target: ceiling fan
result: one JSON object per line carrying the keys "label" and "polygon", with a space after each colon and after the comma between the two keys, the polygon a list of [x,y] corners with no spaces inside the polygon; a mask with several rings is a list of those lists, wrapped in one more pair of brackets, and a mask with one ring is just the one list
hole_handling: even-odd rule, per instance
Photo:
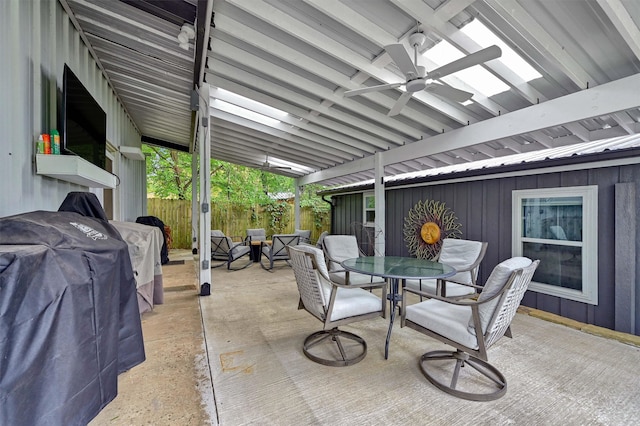
{"label": "ceiling fan", "polygon": [[430,92],[457,102],[465,102],[472,97],[473,93],[468,92],[434,82],[435,80],[465,69],[500,57],[502,52],[498,46],[491,46],[444,65],[429,72],[422,66],[418,66],[418,48],[426,42],[426,35],[420,31],[409,35],[409,42],[414,50],[414,61],[412,62],[408,52],[402,44],[393,44],[383,47],[403,74],[407,80],[403,83],[394,83],[379,85],[346,91],[343,96],[349,97],[371,92],[393,89],[404,86],[406,90],[398,99],[387,115],[392,116],[397,115],[407,103],[414,93],[423,90]]}
{"label": "ceiling fan", "polygon": [[278,166],[272,165],[269,161],[269,154],[267,153],[265,157],[265,160],[260,168],[260,170],[268,171],[277,170],[291,170],[291,167],[283,166]]}

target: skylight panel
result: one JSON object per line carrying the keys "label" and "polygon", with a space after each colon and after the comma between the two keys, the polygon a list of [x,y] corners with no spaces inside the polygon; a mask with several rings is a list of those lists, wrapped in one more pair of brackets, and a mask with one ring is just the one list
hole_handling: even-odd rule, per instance
{"label": "skylight panel", "polygon": [[471,38],[484,48],[494,45],[497,45],[502,51],[502,55],[498,60],[518,75],[525,81],[529,81],[543,76],[504,42],[498,37],[481,22],[477,19],[474,20],[462,28],[461,32]]}
{"label": "skylight panel", "polygon": [[[476,64],[476,66],[451,74],[465,83],[481,94],[487,97],[509,90],[509,86],[503,82],[481,66]],[[466,55],[446,41],[442,40],[433,47],[425,52],[423,56],[439,66],[444,65],[461,58]],[[450,84],[455,88],[455,83],[451,77],[443,77],[441,80]]]}
{"label": "skylight panel", "polygon": [[220,99],[259,113],[276,119],[285,117],[289,114],[278,109],[254,100],[220,88],[216,88],[213,92],[213,98]]}
{"label": "skylight panel", "polygon": [[281,128],[282,120],[290,114],[262,103],[226,90],[219,88],[213,88],[211,93],[210,104],[211,107],[240,117],[272,127]]}
{"label": "skylight panel", "polygon": [[219,99],[213,99],[211,103],[211,107],[246,119],[252,121],[271,127],[279,128],[282,122],[273,118],[267,116]]}

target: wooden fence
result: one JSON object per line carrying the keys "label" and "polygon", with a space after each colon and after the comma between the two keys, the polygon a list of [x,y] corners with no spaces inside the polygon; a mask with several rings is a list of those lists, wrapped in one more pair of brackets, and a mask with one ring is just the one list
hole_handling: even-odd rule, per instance
{"label": "wooden fence", "polygon": [[[226,235],[242,238],[246,235],[246,229],[255,228],[264,228],[269,236],[275,232],[270,225],[271,214],[263,207],[257,205],[249,208],[226,203],[222,204],[211,204],[211,229],[221,229]],[[191,227],[191,201],[150,198],[147,202],[148,215],[159,217],[171,230],[172,242],[172,248],[190,249],[192,245],[191,240],[192,236]],[[300,218],[301,222],[301,229],[311,229],[311,240],[316,241],[321,232],[330,230],[330,216],[328,212],[321,214],[315,214],[311,208],[301,208]],[[288,204],[288,209],[283,216],[282,220],[284,224],[281,233],[293,233],[295,224],[293,204]]]}

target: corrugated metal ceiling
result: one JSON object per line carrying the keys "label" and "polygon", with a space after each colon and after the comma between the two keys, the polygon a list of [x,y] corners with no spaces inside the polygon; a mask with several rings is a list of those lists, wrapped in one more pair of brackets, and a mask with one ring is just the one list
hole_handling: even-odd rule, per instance
{"label": "corrugated metal ceiling", "polygon": [[[262,0],[128,0],[124,1],[60,0],[67,5],[145,141],[160,143],[187,150],[192,149],[193,121],[191,91],[202,79],[214,87],[213,94],[222,101],[212,108],[212,157],[253,167],[262,167],[268,154],[271,165],[303,167],[271,171],[325,184],[344,184],[374,177],[372,156],[377,152],[384,152],[386,176],[613,137],[640,133],[640,91],[637,87],[640,65],[640,3],[634,0]],[[527,82],[496,59],[484,67],[508,86],[509,91],[486,97],[458,80],[451,86],[474,92],[472,102],[466,106],[424,91],[415,94],[398,116],[386,115],[402,92],[397,89],[344,98],[344,91],[404,79],[384,49],[385,44],[402,43],[409,49],[408,36],[415,31],[417,21],[428,39],[422,49],[429,50],[443,39],[467,54],[479,51],[479,43],[459,30],[473,20],[479,20],[537,70],[543,76]],[[243,118],[230,111],[229,106],[253,107],[234,93],[289,113],[274,127]],[[632,99],[621,112],[609,101],[593,101],[600,93],[587,90],[626,78],[622,94]],[[554,124],[543,127],[532,125],[524,133],[504,132],[512,112],[520,111],[519,120],[545,123],[541,117],[554,116]],[[183,23],[194,24],[200,38],[209,30],[209,42],[197,38],[190,41],[189,50],[180,49],[176,38]],[[573,116],[558,106],[586,101],[598,107]],[[466,126],[482,134],[481,143],[464,142]],[[489,119],[492,126],[477,126]]]}

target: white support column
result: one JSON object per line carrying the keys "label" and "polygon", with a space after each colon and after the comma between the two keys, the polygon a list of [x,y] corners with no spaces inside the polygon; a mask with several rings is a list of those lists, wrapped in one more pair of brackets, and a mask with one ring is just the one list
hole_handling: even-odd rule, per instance
{"label": "white support column", "polygon": [[375,176],[374,185],[375,207],[375,230],[381,230],[381,232],[376,232],[375,239],[375,249],[376,255],[383,256],[385,255],[385,236],[386,232],[385,223],[385,197],[383,153],[376,152],[374,157],[374,168]]}
{"label": "white support column", "polygon": [[295,229],[301,229],[300,210],[300,204],[301,190],[302,186],[298,184],[298,179],[295,179],[294,182],[295,188],[294,207]]}
{"label": "white support column", "polygon": [[210,130],[211,123],[209,111],[210,95],[210,85],[204,82],[200,88],[199,117],[198,130],[199,136],[198,140],[199,162],[200,167],[199,180],[199,247],[198,251],[199,255],[199,273],[200,295],[210,295],[211,275],[210,263],[211,253],[211,246],[210,233],[211,229],[210,178]]}
{"label": "white support column", "polygon": [[[192,253],[196,254],[198,247],[198,227],[199,213],[198,204],[199,206],[198,197],[198,178],[199,172],[198,167],[199,149],[199,145],[197,138],[197,130],[196,133],[194,148],[192,154],[192,160],[191,164],[192,176],[191,180],[192,192],[191,215],[191,237]],[[196,112],[196,120],[200,120],[200,115]]]}

